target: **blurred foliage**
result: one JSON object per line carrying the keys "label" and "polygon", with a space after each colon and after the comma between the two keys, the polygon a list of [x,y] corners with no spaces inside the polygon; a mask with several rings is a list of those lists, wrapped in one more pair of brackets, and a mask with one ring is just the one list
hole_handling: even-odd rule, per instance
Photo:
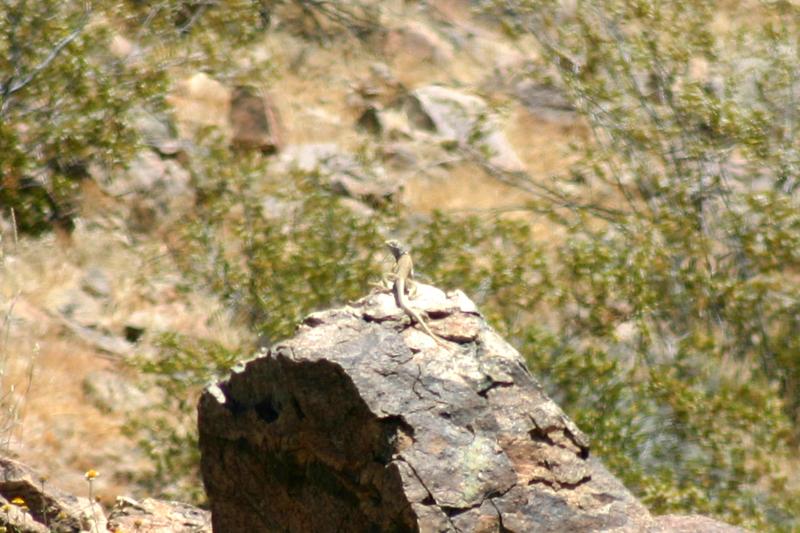
{"label": "blurred foliage", "polygon": [[109,53],[110,32],[107,26],[93,21],[93,12],[86,3],[42,0],[34,2],[19,0],[4,3],[0,25],[0,186],[0,206],[15,209],[19,231],[37,233],[47,229],[55,221],[69,226],[80,179],[86,176],[88,166],[92,161],[123,158],[132,151],[133,134],[123,121],[133,99],[147,99],[162,81],[125,67]]}
{"label": "blurred foliage", "polygon": [[136,480],[151,494],[156,494],[166,498],[177,498],[183,501],[201,502],[205,498],[199,477],[199,450],[196,444],[197,436],[195,413],[200,391],[212,376],[220,376],[227,372],[243,354],[210,341],[169,333],[163,335],[159,341],[159,356],[153,360],[144,358],[134,362],[144,374],[152,379],[145,386],[159,394],[159,406],[148,413],[141,413],[129,418],[125,427],[126,433],[135,438],[140,448],[152,461],[152,470],[136,472]]}
{"label": "blurred foliage", "polygon": [[307,38],[323,42],[329,42],[341,35],[342,30],[361,40],[365,40],[377,33],[381,33],[383,29],[380,23],[380,7],[379,3],[362,0],[351,0],[347,2],[332,2],[328,0],[268,0],[267,13],[276,12],[280,18],[286,20],[285,25],[291,30]]}
{"label": "blurred foliage", "polygon": [[536,328],[523,332],[523,347],[535,372],[553,382],[551,390],[582,427],[591,428],[597,453],[656,512],[700,512],[759,529],[791,530],[800,526],[798,487],[786,488],[788,474],[797,468],[797,419],[800,405],[799,292],[796,282],[800,233],[797,194],[798,151],[796,90],[800,89],[798,8],[786,2],[754,2],[720,11],[716,2],[594,1],[510,1],[492,2],[511,34],[531,34],[539,43],[547,66],[532,74],[536,81],[560,87],[584,117],[592,138],[578,149],[578,163],[552,185],[557,194],[536,203],[566,227],[567,238],[557,253],[553,309],[560,316],[558,329]]}
{"label": "blurred foliage", "polygon": [[134,115],[144,109],[150,112],[165,111],[164,98],[172,80],[181,72],[206,71],[222,81],[243,84],[260,82],[274,73],[268,56],[247,47],[267,31],[276,12],[285,20],[283,24],[317,39],[331,40],[342,29],[363,40],[379,28],[379,8],[359,1],[342,4],[315,0],[188,0],[174,1],[112,0],[59,2],[55,0],[9,0],[0,9],[0,205],[6,217],[12,208],[19,232],[38,234],[57,226],[71,231],[80,200],[81,181],[89,177],[93,164],[106,170],[127,165],[141,144]]}
{"label": "blurred foliage", "polygon": [[592,135],[577,148],[577,162],[529,206],[563,229],[564,241],[538,243],[528,224],[493,215],[464,219],[441,214],[419,221],[379,210],[368,221],[344,209],[337,199],[319,191],[312,175],[270,182],[262,162],[217,153],[194,171],[200,199],[184,267],[228,301],[269,342],[286,336],[304,313],[364,294],[366,280],[380,269],[375,253],[384,235],[404,234],[413,248],[419,272],[442,286],[464,288],[502,333],[517,345],[558,402],[592,435],[595,453],[656,512],[705,513],[756,529],[782,531],[798,527],[800,498],[788,475],[797,465],[797,434],[791,422],[797,415],[799,381],[796,269],[798,228],[794,175],[797,148],[791,94],[797,71],[794,18],[782,3],[761,6],[758,16],[731,17],[723,28],[711,30],[712,3],[606,2],[495,2],[509,31],[530,33],[538,39],[547,66],[530,74],[539,82],[560,87],[582,114]]}
{"label": "blurred foliage", "polygon": [[[800,12],[789,2],[750,2],[721,9],[712,1],[666,2],[643,0],[484,0],[510,35],[531,35],[538,43],[542,62],[528,73],[534,81],[561,89],[582,116],[590,136],[576,147],[575,164],[549,184],[512,176],[527,191],[547,191],[530,202],[531,211],[546,217],[564,239],[539,242],[527,222],[498,215],[465,218],[437,214],[420,220],[380,207],[367,218],[321,188],[316,173],[273,176],[264,155],[234,152],[209,135],[186,153],[196,197],[195,211],[174,229],[183,245],[174,251],[192,290],[199,285],[219,296],[265,345],[289,336],[305,313],[360,297],[382,269],[384,237],[403,236],[411,244],[422,279],[462,289],[476,301],[493,324],[518,347],[554,397],[593,438],[593,451],[656,512],[705,513],[760,530],[787,531],[800,528],[800,494],[789,474],[796,471],[800,406],[800,296],[797,281],[800,251],[798,112]],[[68,226],[91,165],[124,166],[141,147],[130,116],[140,109],[161,110],[171,81],[184,74],[202,69],[227,82],[244,83],[270,75],[269,61],[249,46],[277,20],[304,35],[329,41],[341,28],[362,39],[378,30],[379,10],[368,2],[335,3],[310,0],[57,2],[50,0],[12,0],[3,4],[0,29],[0,207],[14,209],[19,230],[38,234],[57,222]],[[162,406],[137,415],[129,425],[156,466],[146,479],[149,489],[172,497],[200,499],[194,414],[198,390],[252,352],[251,346],[223,346],[205,340],[167,335],[157,357],[138,362],[163,396]]]}
{"label": "blurred foliage", "polygon": [[79,199],[81,180],[88,178],[91,165],[107,168],[125,166],[139,147],[139,138],[131,114],[140,109],[163,110],[170,68],[203,66],[224,75],[241,77],[263,69],[263,64],[230,61],[230,50],[254,39],[264,27],[258,24],[260,2],[223,1],[217,2],[147,2],[135,1],[63,2],[52,0],[13,0],[3,3],[0,19],[0,203],[5,215],[13,208],[19,232],[37,234],[50,229],[55,224],[70,230]]}
{"label": "blurred foliage", "polygon": [[196,221],[186,225],[186,248],[181,251],[185,269],[217,294],[268,344],[291,335],[297,323],[311,310],[355,299],[363,293],[365,280],[376,274],[375,263],[376,254],[382,254],[381,222],[388,222],[392,215],[387,213],[375,218],[359,216],[340,204],[341,200],[318,187],[316,174],[272,177],[268,174],[267,159],[260,154],[233,152],[218,143],[211,143],[195,153],[191,167],[197,200],[195,207]]}

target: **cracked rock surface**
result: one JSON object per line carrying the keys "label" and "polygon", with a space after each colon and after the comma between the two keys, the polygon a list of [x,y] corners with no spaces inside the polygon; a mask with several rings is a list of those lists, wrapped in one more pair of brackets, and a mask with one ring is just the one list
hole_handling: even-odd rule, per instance
{"label": "cracked rock surface", "polygon": [[669,517],[670,522],[655,518],[590,453],[589,440],[547,395],[527,370],[521,356],[487,324],[474,305],[460,290],[448,294],[420,283],[412,303],[443,342],[432,339],[406,317],[389,293],[374,293],[347,306],[309,315],[292,339],[276,345],[236,368],[228,379],[206,389],[199,402],[199,428],[203,478],[211,506],[213,531],[238,532],[267,531],[315,532],[404,531],[536,532],[541,531],[670,531],[675,523],[688,532],[696,520],[700,532],[712,522],[720,533],[739,529],[701,517]]}

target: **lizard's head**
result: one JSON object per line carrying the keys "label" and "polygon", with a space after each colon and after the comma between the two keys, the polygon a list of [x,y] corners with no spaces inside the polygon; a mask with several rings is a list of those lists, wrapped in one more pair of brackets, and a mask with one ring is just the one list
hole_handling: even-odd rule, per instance
{"label": "lizard's head", "polygon": [[385,244],[393,255],[395,259],[397,259],[404,254],[408,253],[408,249],[400,242],[391,238],[390,240],[385,241]]}

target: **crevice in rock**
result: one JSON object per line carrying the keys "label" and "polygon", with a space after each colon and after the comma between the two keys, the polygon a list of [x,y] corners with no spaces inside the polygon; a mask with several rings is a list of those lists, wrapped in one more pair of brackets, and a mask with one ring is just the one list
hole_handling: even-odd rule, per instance
{"label": "crevice in rock", "polygon": [[303,320],[302,323],[307,326],[312,327],[317,327],[325,324],[325,320],[318,316],[310,315]]}
{"label": "crevice in rock", "polygon": [[529,435],[532,440],[536,442],[544,443],[550,446],[557,446],[557,444],[550,438],[549,434],[540,428],[536,427],[529,431]]}
{"label": "crevice in rock", "polygon": [[456,507],[446,506],[442,505],[444,506],[440,506],[441,510],[450,518],[452,518],[469,511],[475,508],[480,506],[479,505],[475,506],[475,505],[467,507]]}
{"label": "crevice in rock", "polygon": [[534,477],[528,480],[527,485],[541,484],[549,487],[556,491],[563,490],[573,490],[591,480],[591,476],[587,475],[576,482],[571,483],[569,482],[562,482],[554,479],[550,479],[542,477]]}
{"label": "crevice in rock", "polygon": [[292,397],[291,400],[292,405],[295,410],[297,416],[299,420],[303,420],[306,416],[298,401],[295,397]]}
{"label": "crevice in rock", "polygon": [[398,317],[393,315],[389,315],[377,317],[369,314],[363,314],[362,317],[363,320],[368,323],[381,324],[385,322],[399,321]]}
{"label": "crevice in rock", "polygon": [[564,431],[565,436],[570,439],[570,441],[578,447],[580,451],[579,456],[582,459],[588,459],[590,450],[588,443],[579,438],[570,431],[569,428],[565,428]]}
{"label": "crevice in rock", "polygon": [[401,461],[408,466],[412,473],[419,483],[426,491],[427,495],[420,503],[428,505],[438,505],[438,504],[429,488],[426,485],[412,464],[401,457],[396,458],[396,460]]}
{"label": "crevice in rock", "polygon": [[414,428],[400,415],[392,415],[380,419],[379,421],[383,428],[383,433],[385,436],[385,441],[389,443],[389,449],[384,453],[379,453],[380,457],[376,458],[383,464],[388,464],[394,454],[398,453],[409,447],[416,441]]}
{"label": "crevice in rock", "polygon": [[[28,509],[28,514],[35,522],[43,524],[45,511],[51,507],[56,508],[55,501],[43,494],[26,482],[7,481],[0,483],[0,494],[9,502],[18,497],[23,499]],[[53,515],[47,515],[52,523],[54,517]]]}
{"label": "crevice in rock", "polygon": [[495,381],[491,381],[488,385],[482,388],[478,391],[478,395],[484,398],[487,398],[489,391],[497,388],[506,387],[510,387],[514,386],[514,382]]}
{"label": "crevice in rock", "polygon": [[514,530],[509,529],[504,525],[503,516],[500,510],[497,506],[495,502],[495,498],[501,498],[504,496],[514,488],[515,488],[516,484],[513,484],[505,490],[487,496],[484,501],[488,500],[489,502],[495,510],[498,518],[499,526],[498,533],[517,533],[513,531]]}
{"label": "crevice in rock", "polygon": [[[540,427],[531,417],[531,421],[534,423],[535,427],[529,431],[529,435],[532,440],[536,442],[541,442],[551,446],[555,446],[573,452],[578,457],[584,460],[588,458],[590,449],[582,443],[579,439],[575,437],[569,429],[556,426],[552,426],[545,428]],[[559,442],[550,436],[553,432],[559,432],[574,445],[577,450],[565,445],[563,442]]]}

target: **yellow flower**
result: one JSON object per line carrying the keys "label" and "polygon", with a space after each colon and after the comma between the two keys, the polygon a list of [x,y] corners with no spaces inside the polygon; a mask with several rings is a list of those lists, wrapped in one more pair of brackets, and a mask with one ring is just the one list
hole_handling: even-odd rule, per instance
{"label": "yellow flower", "polygon": [[15,498],[11,500],[11,504],[18,506],[26,505],[25,504],[25,502],[23,498],[19,497],[15,497]]}
{"label": "yellow flower", "polygon": [[6,512],[7,513],[10,511],[11,507],[11,505],[7,503],[2,506],[2,511]]}
{"label": "yellow flower", "polygon": [[85,474],[85,478],[88,480],[92,480],[97,477],[99,476],[99,474],[96,470],[92,469],[89,469]]}

